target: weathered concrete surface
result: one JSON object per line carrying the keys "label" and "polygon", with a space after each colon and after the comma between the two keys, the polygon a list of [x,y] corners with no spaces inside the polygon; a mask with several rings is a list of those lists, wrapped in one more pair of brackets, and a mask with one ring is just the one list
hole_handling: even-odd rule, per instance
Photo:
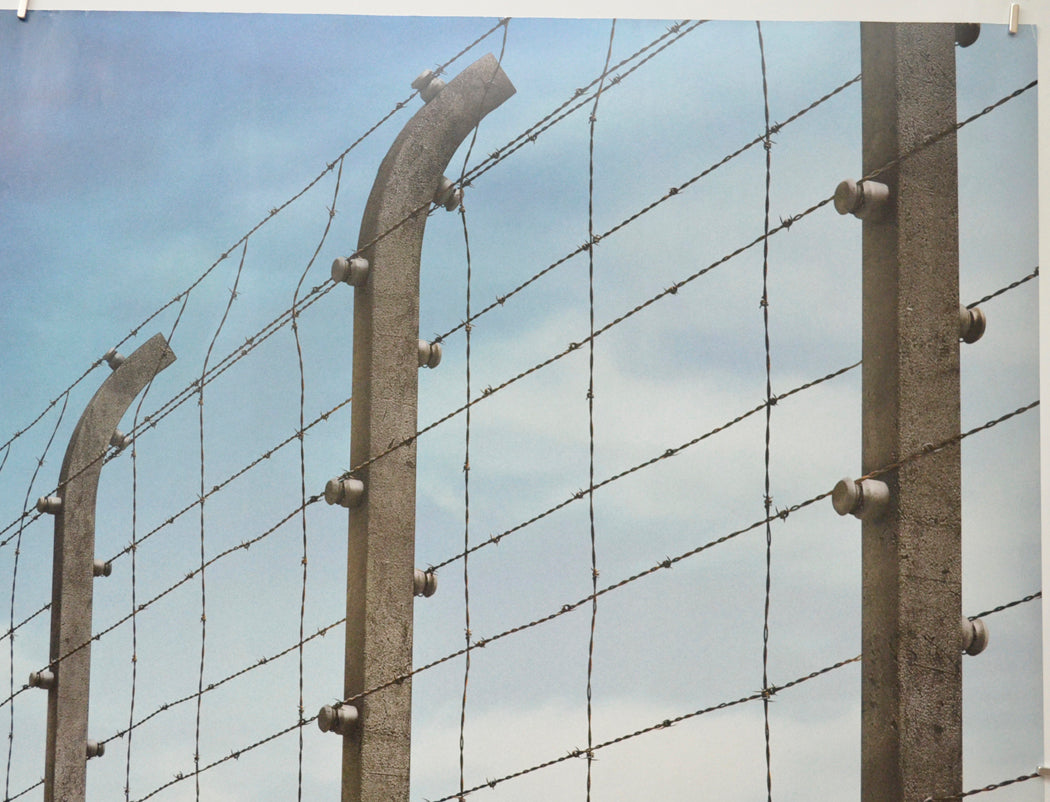
{"label": "weathered concrete surface", "polygon": [[[863,523],[863,578],[862,797],[865,802],[898,802],[957,793],[961,790],[960,515],[960,461],[958,445],[909,464],[881,477],[891,488],[890,508],[880,521]],[[863,470],[869,473],[959,432],[958,241],[956,136],[952,134],[877,177],[890,188],[889,207],[881,220],[865,220],[863,234]],[[864,172],[865,176],[956,123],[954,25],[865,23],[862,27]]]}
{"label": "weathered concrete surface", "polygon": [[96,495],[104,456],[114,432],[131,403],[156,374],[176,360],[164,337],[158,334],[146,342],[109,375],[88,404],[72,434],[61,469],[57,493],[63,502],[55,520],[50,651],[51,669],[56,679],[48,694],[47,731],[45,766],[45,802],[84,802],[86,791],[86,760],[90,671],[90,644],[92,633],[93,574]]}
{"label": "weathered concrete surface", "polygon": [[[515,90],[491,54],[472,64],[450,82],[408,122],[381,165],[363,217],[358,246],[371,265],[367,283],[355,289],[351,466],[358,466],[395,444],[413,436],[417,429],[417,398],[420,259],[427,207],[452,156],[480,119],[511,96]],[[409,672],[412,661],[416,452],[414,443],[382,457],[354,475],[365,484],[365,502],[350,511],[344,699]],[[358,726],[344,738],[342,799],[346,802],[407,802],[409,795],[411,684],[410,680],[360,699]]]}

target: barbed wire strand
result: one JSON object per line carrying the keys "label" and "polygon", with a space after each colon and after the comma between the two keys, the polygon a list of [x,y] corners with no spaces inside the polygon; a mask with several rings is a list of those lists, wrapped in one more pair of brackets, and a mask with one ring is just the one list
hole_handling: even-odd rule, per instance
{"label": "barbed wire strand", "polygon": [[[523,522],[501,532],[471,547],[469,554],[487,547],[497,545],[506,537],[523,529],[545,518],[587,495],[643,469],[674,456],[691,447],[731,427],[764,410],[769,403],[775,404],[793,395],[835,378],[860,366],[859,361],[799,386],[768,401],[759,404],[716,427],[675,447],[667,449],[655,456],[606,478],[588,488],[577,491],[564,500]],[[437,571],[464,557],[465,553],[461,552],[431,566],[431,570]]]}
{"label": "barbed wire strand", "polygon": [[983,303],[987,302],[1004,294],[1039,276],[1039,267],[1036,266],[1033,271],[1024,277],[1013,282],[985,296],[978,300],[966,305],[966,309],[972,309]]}
{"label": "barbed wire strand", "polygon": [[926,797],[922,802],[953,802],[962,798],[996,790],[1016,783],[1025,782],[1039,777],[1040,773],[1037,771],[1029,774],[1010,779],[1005,780],[982,787],[959,793],[961,794],[939,797]]}
{"label": "barbed wire strand", "polygon": [[[460,709],[458,754],[459,760],[459,784],[463,788],[465,772],[466,719],[471,661],[471,631],[469,569],[468,560],[463,561],[464,624],[465,651],[463,686]],[[470,546],[470,461],[471,417],[469,410],[465,418],[465,432],[463,473],[464,491],[464,549]],[[468,319],[471,313],[472,263],[466,206],[461,192],[459,211],[463,234],[466,272],[465,299],[465,313]],[[466,333],[465,354],[465,393],[467,402],[471,401],[471,338],[469,328]],[[479,133],[481,116],[474,128],[461,168],[459,181],[461,186]],[[501,67],[505,55],[509,29],[508,23],[504,28],[499,54],[497,60],[497,68]],[[486,84],[478,106],[484,108],[486,98],[500,69],[496,69]]]}
{"label": "barbed wire strand", "polygon": [[[308,533],[306,511],[306,474],[305,437],[302,433],[305,429],[305,406],[306,384],[304,359],[297,316],[294,312],[291,325],[296,348],[299,377],[299,437],[299,458],[302,550],[301,563],[302,575],[299,617],[298,688],[298,714],[301,723],[304,713],[304,672],[303,641],[305,633],[305,615],[308,573]],[[293,296],[291,308],[295,310],[299,296],[307,275],[315,263],[329,235],[333,221],[336,215],[344,163],[344,158],[340,156],[331,205],[327,210],[327,218],[322,234],[316,247],[301,275]],[[297,800],[302,801],[304,741],[302,725],[300,726],[298,736],[297,775]]]}
{"label": "barbed wire strand", "polygon": [[[118,348],[137,335],[139,331],[170,307],[182,300],[198,286],[228,257],[271,220],[306,194],[327,174],[352,151],[390,119],[407,106],[419,93],[415,91],[406,98],[398,103],[349,145],[320,173],[298,192],[279,205],[270,209],[269,213],[224,252],[200,275],[185,289],[152,313],[119,341],[113,348]],[[5,448],[32,429],[63,396],[71,391],[102,363],[104,359],[98,358],[45,408],[33,421],[10,437],[0,448]],[[438,67],[435,72],[440,75],[452,64],[510,21],[509,17],[503,18]]]}
{"label": "barbed wire strand", "polygon": [[992,609],[980,612],[974,615],[968,616],[969,620],[973,620],[979,618],[983,618],[1032,601],[1042,598],[1042,591],[1038,591],[1022,598],[1011,602],[1000,605]]}
{"label": "barbed wire strand", "polygon": [[[205,477],[205,383],[204,379],[209,361],[216,342],[224,327],[233,304],[238,296],[237,290],[246,258],[248,240],[245,239],[234,281],[225,309],[205,355],[199,387],[198,412],[200,456],[200,474],[199,493],[201,500],[199,507],[200,553],[200,567],[199,572],[201,605],[200,626],[200,654],[194,740],[194,760],[195,766],[199,765],[202,711],[202,701],[206,655],[207,633],[206,556],[206,502],[204,497],[206,492]],[[195,783],[195,800],[200,801],[200,785],[198,779]]]}
{"label": "barbed wire strand", "polygon": [[[740,156],[755,146],[765,141],[767,135],[763,132],[739,148],[723,157],[700,172],[671,188],[664,194],[602,233],[591,238],[588,242],[581,245],[547,266],[513,289],[499,296],[488,305],[474,315],[470,321],[464,321],[438,337],[443,340],[460,330],[468,322],[473,322],[489,312],[504,305],[507,300],[516,295],[556,268],[589,249],[591,243],[596,243],[616,233],[679,194],[726,164]],[[775,134],[785,126],[799,119],[861,80],[861,76],[858,74],[811,103],[788,118],[783,122],[774,124],[770,130]]]}
{"label": "barbed wire strand", "polygon": [[26,795],[31,791],[43,785],[45,780],[42,777],[38,782],[26,788],[13,796],[5,796],[4,802],[11,802]]}
{"label": "barbed wire strand", "polygon": [[[666,297],[676,294],[683,287],[701,277],[782,231],[788,230],[796,223],[833,202],[834,195],[830,195],[805,209],[786,218],[781,218],[781,223],[746,243],[653,296],[596,330],[593,334],[595,338],[618,325]],[[342,474],[342,478],[351,478],[359,471],[394,452],[413,443],[423,434],[447,422],[474,405],[526,377],[558,361],[574,351],[592,337],[587,337],[581,342],[573,342],[564,350],[523,371],[494,387],[490,386],[468,404],[455,409],[409,436],[350,468]],[[862,181],[876,177],[892,166],[915,155],[951,133],[989,113],[1036,85],[1034,80],[1027,86],[1017,90],[976,114],[930,137],[914,149],[863,177]],[[597,236],[594,241],[583,244],[585,248],[590,248],[600,240]]]}
{"label": "barbed wire strand", "polygon": [[[745,696],[663,720],[659,722],[594,745],[591,751],[596,751],[651,733],[669,728],[675,725],[704,715],[768,697],[775,693],[794,687],[860,661],[860,655],[838,662],[790,681],[780,686],[767,688]],[[490,779],[466,791],[464,795],[488,788],[494,788],[498,785],[585,755],[584,750],[574,749],[563,755],[495,779]],[[432,802],[446,802],[458,798],[454,795],[441,798]]]}
{"label": "barbed wire strand", "polygon": [[[763,323],[765,371],[764,486],[763,504],[767,522],[765,526],[765,575],[762,641],[762,688],[768,688],[768,678],[772,561],[772,522],[768,520],[773,501],[770,476],[772,403],[770,322],[768,281],[769,273],[769,243],[773,139],[771,132],[767,67],[761,23],[756,21],[760,60],[765,131],[765,166],[762,269],[762,293],[760,301]],[[767,802],[772,802],[772,770],[770,716],[770,696],[763,695],[764,738]]]}
{"label": "barbed wire strand", "polygon": [[[45,462],[63,419],[68,405],[69,396],[67,392],[63,397],[63,402],[51,433],[35,466],[27,487],[23,503],[23,511],[27,510],[39,472]],[[15,548],[12,572],[10,614],[9,623],[10,631],[14,633],[14,612],[15,608],[19,562],[24,525],[19,527]],[[9,722],[7,760],[7,771],[5,779],[5,797],[9,794],[14,741],[15,721],[15,709],[12,703],[9,713]],[[9,693],[14,694],[14,676],[15,670],[14,637],[12,633],[9,643]]]}
{"label": "barbed wire strand", "polygon": [[[595,438],[594,411],[595,389],[595,352],[593,335],[595,328],[595,264],[594,249],[588,249],[588,307],[590,336],[588,343],[588,387],[586,396],[588,407],[588,486],[593,486],[595,474]],[[616,30],[616,19],[612,19],[608,43],[601,79],[595,92],[589,122],[588,153],[588,203],[587,236],[589,242],[594,239],[595,134],[598,108],[605,84],[604,76],[609,70]],[[586,685],[586,712],[587,724],[586,801],[590,802],[592,789],[593,751],[593,681],[595,634],[598,608],[597,595],[593,596],[591,604]],[[590,570],[592,594],[596,594],[598,588],[597,543],[594,502],[594,493],[588,495],[588,511],[590,550]]]}
{"label": "barbed wire strand", "polygon": [[[770,685],[740,701],[726,703],[679,717],[594,746],[594,750],[694,717],[705,712],[769,696],[859,660],[857,656],[778,686]],[[602,589],[598,594],[605,594],[626,586],[660,570],[667,569],[680,562],[747,532],[758,529],[766,523],[764,519],[703,544],[673,558],[669,557],[650,568]],[[566,604],[558,611],[535,621],[512,628],[496,636],[474,642],[474,648],[481,648],[497,640],[526,630],[559,617],[581,607],[590,600],[590,596],[573,604]],[[350,704],[358,700],[463,654],[462,650],[422,666],[342,701],[341,704]],[[227,756],[202,767],[196,764],[193,774],[197,777],[201,773],[286,734],[315,719],[300,722],[270,735]],[[960,441],[979,432],[987,430],[1003,422],[1034,408],[1040,402],[1036,401],[956,436],[955,440]],[[826,491],[775,513],[774,519],[786,520],[789,515],[829,497],[832,491]],[[186,778],[181,772],[171,781],[135,802],[142,802],[164,789]],[[464,795],[493,784],[491,780],[483,785],[464,791]],[[932,452],[923,449],[912,456],[919,459]],[[518,772],[497,782],[520,776],[523,772]],[[578,757],[583,753],[575,749],[569,756]],[[544,764],[528,771],[534,771],[552,764]],[[321,497],[316,496],[307,503],[312,503]]]}
{"label": "barbed wire strand", "polygon": [[[135,612],[137,601],[137,571],[138,471],[137,445],[133,439],[131,445],[131,465],[132,481],[131,504],[131,557],[130,580],[132,620],[131,621],[131,634],[132,646],[129,711],[128,715],[129,725],[134,719],[137,692],[138,668],[138,630]],[[162,364],[165,354],[158,357],[158,363],[138,401],[133,418],[133,430],[137,424],[143,407]],[[125,751],[125,773],[124,796],[126,802],[130,799],[130,786],[132,755],[132,739],[129,733]],[[167,338],[170,347],[187,306],[189,294],[183,296],[182,304]]]}

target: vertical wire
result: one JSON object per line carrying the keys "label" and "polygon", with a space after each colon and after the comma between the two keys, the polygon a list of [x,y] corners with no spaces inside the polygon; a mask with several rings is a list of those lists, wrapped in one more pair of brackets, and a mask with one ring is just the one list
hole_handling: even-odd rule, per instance
{"label": "vertical wire", "polygon": [[767,72],[761,23],[756,21],[761,67],[765,128],[765,174],[764,229],[761,304],[763,315],[766,387],[764,465],[764,506],[766,518],[765,530],[766,538],[765,590],[763,628],[762,677],[767,802],[772,802],[771,744],[769,707],[771,698],[769,690],[768,669],[772,547],[772,530],[769,518],[772,505],[770,470],[771,416],[774,402],[771,386],[771,361],[768,286],[768,273],[771,178],[771,153],[772,149]]}
{"label": "vertical wire", "polygon": [[[470,470],[471,396],[471,340],[472,324],[467,323],[465,327],[465,390],[467,405],[465,423],[465,440],[463,472],[464,476],[464,545],[463,576],[465,619],[465,661],[460,723],[459,746],[459,793],[462,800],[465,787],[465,728],[468,686],[471,663],[471,631],[468,560],[470,525],[470,487],[469,482]],[[460,208],[466,257],[466,320],[470,321],[471,307],[472,262],[470,254],[469,235],[465,207],[461,200]]]}
{"label": "vertical wire", "polygon": [[616,26],[615,18],[611,24],[606,57],[589,120],[588,176],[588,296],[589,301],[588,376],[588,421],[589,459],[588,488],[589,532],[591,552],[590,570],[592,586],[586,693],[587,708],[586,795],[587,802],[591,801],[593,752],[593,664],[597,607],[598,577],[594,502],[595,456],[594,399],[595,330],[594,251],[596,243],[594,229],[594,151],[597,110],[611,58]]}
{"label": "vertical wire", "polygon": [[299,425],[297,434],[299,443],[300,491],[301,502],[300,513],[302,541],[302,578],[299,620],[298,659],[298,722],[297,799],[301,802],[303,788],[304,722],[304,659],[305,613],[308,571],[308,535],[306,515],[307,502],[305,466],[305,371],[302,347],[297,319],[299,295],[306,278],[326,240],[335,216],[345,155],[339,158],[332,204],[328,209],[328,218],[319,242],[311,258],[302,273],[293,295],[291,325],[295,341],[300,382],[299,391]]}
{"label": "vertical wire", "polygon": [[[15,605],[21,541],[25,525],[26,514],[35,483],[63,419],[69,401],[69,390],[63,394],[63,403],[54,427],[34,470],[28,485],[23,505],[23,514],[20,519],[15,546],[12,577],[9,633],[9,659],[10,663],[9,680],[10,697],[14,697],[14,677]],[[14,730],[14,703],[12,702],[9,711],[9,721],[7,767],[5,782],[5,798],[9,796],[9,787],[13,752]],[[9,445],[4,458],[4,464],[10,451]]]}
{"label": "vertical wire", "polygon": [[206,382],[207,367],[213,349],[226,321],[233,303],[237,296],[237,288],[246,257],[248,237],[244,241],[242,252],[233,287],[222,318],[213,336],[205,357],[198,388],[200,465],[199,508],[200,542],[201,632],[201,646],[195,719],[194,770],[195,800],[200,801],[200,745],[202,698],[204,690],[204,675],[207,635],[205,570],[206,566],[205,543],[205,510],[206,502],[205,479],[204,394]]}
{"label": "vertical wire", "polygon": [[[464,660],[464,674],[459,733],[459,800],[465,799],[465,729],[472,647],[471,634],[469,581],[470,509],[470,466],[471,402],[471,335],[472,331],[471,312],[472,264],[465,203],[461,197],[459,207],[463,232],[466,264],[465,313],[465,391],[466,399],[464,461],[463,469],[464,481],[464,551],[463,568],[465,647]],[[468,163],[476,142],[481,121],[475,127],[462,165],[459,182],[462,188]],[[503,34],[497,64],[502,65],[508,37],[509,22],[508,18],[503,21]],[[492,82],[486,85],[482,100],[482,105]]]}
{"label": "vertical wire", "polygon": [[[132,743],[137,684],[137,500],[138,496],[137,487],[137,443],[133,439],[131,448],[132,490],[131,498],[132,506],[131,537],[130,551],[131,561],[131,596],[132,664],[130,697],[125,764],[125,783],[124,790],[125,800],[130,800],[130,780]],[[188,290],[183,295],[182,303],[167,339],[170,345],[187,306],[190,294]],[[152,386],[152,377],[141,395],[134,414],[132,432],[137,430],[142,408]]]}

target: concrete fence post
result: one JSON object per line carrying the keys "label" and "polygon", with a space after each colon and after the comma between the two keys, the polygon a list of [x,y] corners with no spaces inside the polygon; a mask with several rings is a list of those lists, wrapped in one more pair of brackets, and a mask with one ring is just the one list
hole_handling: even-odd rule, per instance
{"label": "concrete fence post", "polygon": [[[960,432],[957,151],[955,133],[926,146],[928,138],[956,124],[955,25],[864,23],[862,29],[863,109],[863,171],[865,176],[916,150],[874,179],[889,189],[882,207],[863,218],[863,472],[875,471]],[[927,796],[948,796],[961,792],[962,748],[960,624],[961,614],[961,550],[960,453],[957,443],[879,477],[890,489],[885,513],[863,520],[862,799],[866,802],[919,802]]]}
{"label": "concrete fence post", "polygon": [[[416,451],[414,442],[369,462],[392,445],[413,438],[417,430],[417,375],[420,368],[419,313],[419,278],[422,241],[430,203],[447,201],[448,186],[441,178],[453,154],[478,122],[515,92],[493,56],[487,54],[446,84],[425,73],[418,82],[425,104],[405,126],[381,164],[363,216],[357,258],[337,261],[332,271],[355,285],[353,345],[353,397],[351,431],[351,466],[369,464],[334,488],[332,500],[349,507],[346,643],[343,699],[352,697],[411,671],[413,627]],[[412,682],[406,680],[359,699],[346,724],[331,727],[343,736],[342,802],[408,802]]]}
{"label": "concrete fence post", "polygon": [[48,696],[44,791],[45,802],[84,802],[86,791],[86,759],[102,755],[105,745],[88,739],[88,726],[93,587],[94,577],[108,574],[108,566],[97,564],[94,556],[96,493],[107,447],[124,448],[130,440],[116,428],[132,401],[160,371],[172,364],[175,358],[164,337],[158,333],[125,359],[112,351],[106,358],[113,370],[87,405],[71,437],[61,469],[57,495],[43,498],[37,504],[38,510],[55,514],[50,655],[49,669],[32,674],[29,684],[48,689]]}

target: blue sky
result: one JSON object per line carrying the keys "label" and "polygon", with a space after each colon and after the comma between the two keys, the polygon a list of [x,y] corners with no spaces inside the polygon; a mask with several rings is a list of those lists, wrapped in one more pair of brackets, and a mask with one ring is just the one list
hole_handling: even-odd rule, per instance
{"label": "blue sky", "polygon": [[[0,321],[2,442],[26,425],[108,348],[182,291],[259,221],[297,192],[401,99],[420,70],[442,63],[495,24],[489,19],[35,12],[27,23],[0,18],[0,276],[8,310]],[[718,426],[764,399],[760,250],[754,248],[604,334],[596,342],[596,479],[608,477]],[[601,598],[595,644],[595,726],[597,742],[760,689],[765,542],[756,531]],[[604,232],[763,132],[761,81],[754,23],[703,24],[601,97],[595,132],[595,230]],[[600,584],[612,583],[762,517],[763,427],[759,415],[595,494]],[[471,416],[471,538],[480,542],[562,501],[587,484],[586,352],[582,350],[480,402]],[[588,614],[582,610],[474,653],[464,753],[470,786],[584,746]],[[588,110],[579,111],[488,172],[467,193],[475,309],[575,250],[587,238]],[[761,234],[765,153],[759,145],[611,236],[595,252],[598,326]],[[860,358],[860,224],[825,208],[770,240],[773,391],[782,393]],[[961,296],[966,303],[1026,275],[1037,265],[1035,98],[1033,91],[959,132]],[[171,343],[180,360],[158,379],[142,409],[151,412],[197,377],[236,280],[238,294],[214,351],[225,356],[285,310],[326,225],[336,186],[330,174],[250,237],[238,280],[239,247],[193,291]],[[839,518],[825,502],[775,525],[769,672],[781,684],[859,651],[859,522]],[[964,608],[975,613],[1039,589],[1037,418],[1032,412],[964,444]],[[753,799],[765,788],[761,707],[750,703],[608,748],[594,767],[596,798],[691,795],[700,786],[719,799]],[[1040,759],[1038,605],[1032,604],[991,617],[992,647],[966,662],[966,788],[1033,770]],[[295,521],[208,569],[207,685],[297,641],[302,535]],[[473,635],[485,638],[581,599],[591,587],[586,502],[577,502],[470,558]],[[780,798],[858,794],[859,671],[854,665],[781,694],[772,710],[774,793]],[[205,390],[205,486],[217,484],[298,428],[299,383],[293,336],[286,326]],[[609,42],[609,20],[512,20],[503,65],[518,93],[481,125],[472,165],[526,129],[599,74]],[[795,504],[860,471],[859,377],[855,372],[779,403],[772,419],[771,484],[777,506]],[[588,334],[587,263],[581,253],[476,323],[472,333],[472,391],[498,385]],[[772,152],[772,222],[805,209],[860,172],[859,87],[854,86],[778,133]],[[989,334],[962,353],[964,430],[1037,398],[1036,281],[988,303]],[[764,24],[772,120],[783,120],[860,71],[857,24]],[[136,719],[197,688],[200,590],[191,582],[139,616]],[[213,760],[294,723],[298,678],[292,655],[204,697],[202,760]],[[201,477],[197,403],[187,403],[139,441],[136,470],[137,537],[194,500]],[[417,553],[420,566],[454,556],[463,543],[463,415],[420,438]],[[462,659],[415,678],[413,799],[439,798],[457,790]],[[293,444],[206,503],[207,554],[262,533],[297,506],[300,464]],[[350,395],[352,290],[336,287],[302,315],[307,422]],[[1035,77],[1035,34],[988,26],[975,46],[958,53],[960,119],[981,109]],[[69,431],[104,373],[100,367],[77,386],[36,484],[27,485],[56,419],[54,412],[13,443],[0,477],[3,527],[54,484]],[[459,215],[432,215],[423,251],[421,337],[453,329],[464,317],[465,261]],[[332,227],[304,286],[323,284],[332,258],[350,252],[377,165],[418,98],[346,156]],[[307,633],[342,617],[346,515],[322,504],[308,508]],[[201,776],[207,799],[288,799],[295,793],[297,746],[294,733]],[[130,798],[136,799],[194,765],[193,702],[134,731]],[[93,649],[92,733],[103,739],[129,720],[131,634],[124,625]],[[200,526],[196,509],[140,547],[135,567],[138,599],[156,594],[199,564]],[[416,602],[416,662],[427,663],[463,646],[462,563],[444,570],[438,596]],[[109,463],[100,488],[98,550],[111,557],[131,539],[131,459]],[[49,599],[50,525],[45,519],[24,529],[14,607],[16,623]],[[465,399],[463,332],[449,336],[441,368],[422,374],[419,423],[433,422]],[[33,784],[42,772],[43,695],[17,697],[11,793]],[[348,467],[348,407],[306,436],[307,493]],[[306,714],[340,693],[342,628],[306,646]],[[571,762],[476,794],[493,799],[578,798],[584,764]],[[338,742],[311,725],[305,730],[304,795],[332,796],[338,783]],[[131,596],[127,557],[96,590],[96,628],[126,615]],[[46,615],[15,638],[14,687],[47,661]],[[89,786],[99,799],[123,797],[125,741],[89,765]],[[619,21],[613,62],[663,34],[668,21]],[[125,346],[176,325],[174,304]],[[450,68],[450,74],[501,45],[498,32]],[[1032,783],[998,792],[999,800],[1035,800],[1040,790]],[[191,780],[157,798],[193,799]],[[12,543],[0,553],[6,576],[14,570]]]}

